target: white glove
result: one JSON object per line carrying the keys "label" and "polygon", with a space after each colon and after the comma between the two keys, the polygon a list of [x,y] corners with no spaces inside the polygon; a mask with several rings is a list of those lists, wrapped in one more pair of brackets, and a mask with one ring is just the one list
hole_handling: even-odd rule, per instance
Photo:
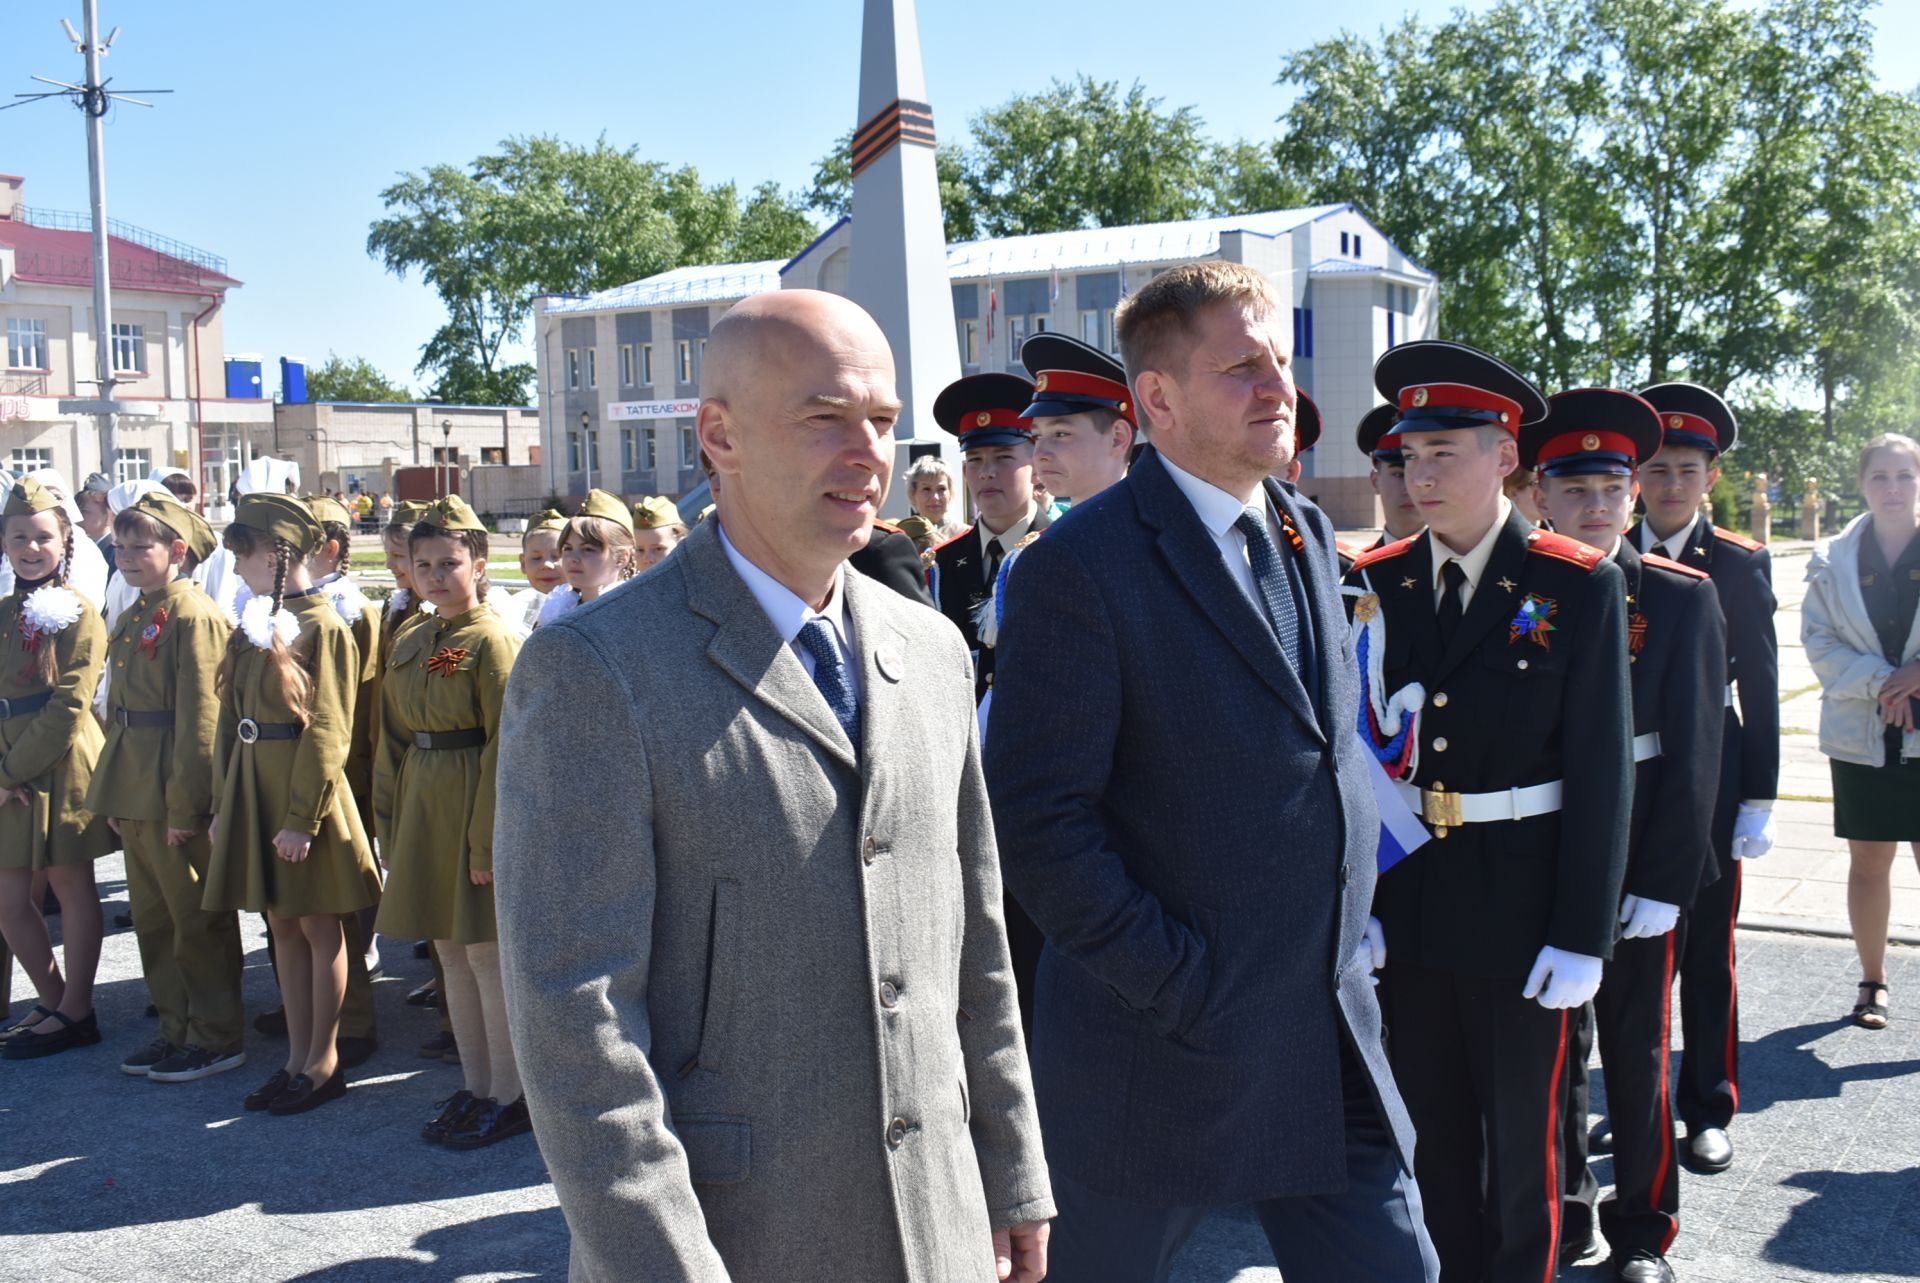
{"label": "white glove", "polygon": [[1579,1007],[1592,999],[1600,986],[1603,966],[1601,958],[1559,950],[1551,946],[1544,946],[1538,956],[1523,990],[1523,998],[1537,999],[1542,1008],[1561,1009]]}
{"label": "white glove", "polygon": [[[1370,916],[1368,924],[1361,940],[1357,943],[1350,965],[1369,973],[1378,971],[1384,967],[1387,953],[1383,930],[1378,918]],[[1378,977],[1369,974],[1370,982],[1377,987]]]}
{"label": "white glove", "polygon": [[1776,828],[1771,804],[1761,805],[1743,801],[1738,806],[1732,844],[1732,855],[1739,860],[1759,858],[1769,853],[1776,841]]}
{"label": "white glove", "polygon": [[1623,900],[1618,918],[1622,924],[1620,938],[1624,940],[1660,937],[1670,932],[1676,927],[1679,911],[1678,906],[1639,897],[1629,894]]}

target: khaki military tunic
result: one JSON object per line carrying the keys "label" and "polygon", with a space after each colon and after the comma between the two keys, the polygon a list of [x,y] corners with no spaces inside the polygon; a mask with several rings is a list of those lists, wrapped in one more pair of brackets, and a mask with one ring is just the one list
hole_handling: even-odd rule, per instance
{"label": "khaki military tunic", "polygon": [[[249,644],[240,652],[221,698],[215,750],[217,819],[205,907],[270,913],[283,918],[353,912],[377,902],[379,877],[344,772],[351,736],[351,706],[360,664],[350,631],[326,597],[317,593],[285,600],[300,628],[291,653],[307,672],[312,688],[306,725],[298,739],[245,742],[240,737],[241,718],[269,726],[301,721],[286,701],[269,652]],[[278,859],[272,842],[283,828],[315,835],[306,860],[295,863]]]}
{"label": "khaki military tunic", "polygon": [[[214,746],[219,707],[215,676],[233,630],[220,608],[190,579],[177,579],[164,588],[143,593],[119,618],[107,647],[114,668],[107,695],[107,731],[87,799],[88,807],[102,816],[164,823],[174,829],[205,831],[213,813]],[[121,712],[171,711],[175,718],[170,726],[125,726],[119,721]]]}
{"label": "khaki military tunic", "polygon": [[[454,618],[424,616],[398,632],[382,680],[381,756],[376,769],[375,812],[390,877],[376,927],[383,934],[476,944],[497,940],[492,885],[474,886],[469,873],[491,871],[499,716],[519,641],[504,620],[484,603]],[[415,733],[469,730],[485,730],[485,746],[434,750],[416,746]]]}
{"label": "khaki military tunic", "polygon": [[[345,775],[360,811],[363,828],[371,835],[373,827],[371,806],[372,780],[379,711],[378,691],[381,666],[383,603],[364,597],[364,604],[356,619],[343,621],[349,625],[360,659],[360,667],[353,703],[353,728]],[[323,596],[331,597],[338,580],[351,578],[336,574],[320,585]]]}
{"label": "khaki military tunic", "polygon": [[54,635],[33,636],[21,617],[28,589],[20,585],[0,603],[0,700],[22,699],[47,692],[40,647],[53,645],[58,660],[51,701],[37,711],[0,719],[0,789],[27,788],[33,797],[30,806],[0,805],[0,870],[28,870],[85,863],[111,853],[118,846],[104,820],[87,809],[86,799],[104,735],[90,710],[106,652],[105,626],[96,606],[80,597],[80,617]]}

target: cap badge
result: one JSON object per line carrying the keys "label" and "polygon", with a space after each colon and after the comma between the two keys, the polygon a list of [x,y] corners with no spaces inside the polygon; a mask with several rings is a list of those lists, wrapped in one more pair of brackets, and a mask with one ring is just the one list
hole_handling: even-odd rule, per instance
{"label": "cap badge", "polygon": [[983,427],[988,426],[991,422],[991,413],[986,411],[981,411],[976,416],[975,420],[976,426]]}
{"label": "cap badge", "polygon": [[1581,448],[1587,452],[1597,451],[1601,445],[1600,436],[1590,433],[1582,437]]}
{"label": "cap badge", "polygon": [[1668,422],[1668,428],[1676,430],[1682,428],[1684,424],[1684,420],[1682,416],[1676,414],[1669,417]]}
{"label": "cap badge", "polygon": [[1429,399],[1429,390],[1423,387],[1414,390],[1411,400],[1413,406],[1417,408],[1427,406]]}
{"label": "cap badge", "polygon": [[1126,414],[1130,412],[1130,405],[1127,401],[1123,400],[1118,405],[1118,411],[1122,414]]}

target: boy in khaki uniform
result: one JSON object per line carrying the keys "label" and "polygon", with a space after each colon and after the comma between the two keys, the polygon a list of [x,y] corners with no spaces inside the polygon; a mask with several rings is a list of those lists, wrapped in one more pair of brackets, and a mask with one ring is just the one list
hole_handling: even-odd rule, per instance
{"label": "boy in khaki uniform", "polygon": [[218,712],[216,674],[232,629],[221,610],[190,578],[193,568],[216,550],[216,538],[206,522],[163,491],[144,495],[115,518],[116,560],[120,574],[141,596],[118,620],[107,649],[114,674],[107,693],[107,736],[89,788],[88,809],[106,817],[123,842],[135,933],[148,986],[160,1018],[160,1036],[122,1061],[122,1072],[160,1082],[184,1083],[244,1065],[241,943],[237,915],[202,908],[212,811],[213,748]]}

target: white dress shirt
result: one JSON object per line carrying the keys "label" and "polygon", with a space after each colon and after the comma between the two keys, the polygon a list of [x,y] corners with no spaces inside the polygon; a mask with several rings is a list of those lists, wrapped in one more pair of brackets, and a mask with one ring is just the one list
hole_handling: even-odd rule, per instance
{"label": "white dress shirt", "polygon": [[781,637],[812,678],[815,674],[815,661],[811,652],[797,641],[800,631],[815,618],[826,620],[837,642],[850,691],[858,704],[861,674],[850,621],[845,610],[844,592],[845,566],[836,567],[834,583],[824,610],[818,611],[735,549],[721,525],[719,529],[720,542],[727,557]]}
{"label": "white dress shirt", "polygon": [[1256,506],[1264,513],[1270,537],[1280,547],[1281,533],[1271,503],[1262,486],[1254,505],[1249,505],[1224,490],[1185,471],[1163,452],[1159,458],[1176,485],[1187,499],[1223,556],[1228,569],[1247,596],[1264,613],[1261,596],[1256,585],[1245,536],[1234,524],[1249,507]]}
{"label": "white dress shirt", "polygon": [[1650,523],[1643,520],[1641,525],[1640,552],[1651,552],[1677,561],[1681,560],[1699,521],[1697,517],[1694,521],[1685,525],[1670,537],[1663,540],[1657,538]]}
{"label": "white dress shirt", "polygon": [[983,568],[989,563],[990,546],[996,543],[1000,546],[1000,561],[1019,544],[1029,531],[1037,516],[1037,505],[1030,501],[1025,515],[1018,521],[997,535],[990,531],[983,520],[976,521],[975,529],[980,541]]}
{"label": "white dress shirt", "polygon": [[1464,554],[1454,553],[1430,528],[1427,533],[1432,559],[1434,599],[1437,608],[1444,588],[1443,571],[1447,561],[1458,561],[1466,577],[1460,592],[1460,605],[1463,612],[1470,604],[1475,590],[1484,574],[1497,539],[1509,520],[1512,510],[1511,502],[1503,494],[1493,524],[1474,547]]}

